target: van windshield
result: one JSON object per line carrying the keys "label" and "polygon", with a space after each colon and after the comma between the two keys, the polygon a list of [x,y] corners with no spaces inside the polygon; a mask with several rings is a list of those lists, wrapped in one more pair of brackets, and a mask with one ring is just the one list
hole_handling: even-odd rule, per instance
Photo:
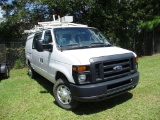
{"label": "van windshield", "polygon": [[84,48],[99,47],[111,46],[111,45],[108,41],[101,33],[98,29],[92,28],[87,28],[73,27],[75,28],[72,27],[68,28],[55,28],[54,31],[56,41],[57,45],[61,50],[78,49]]}

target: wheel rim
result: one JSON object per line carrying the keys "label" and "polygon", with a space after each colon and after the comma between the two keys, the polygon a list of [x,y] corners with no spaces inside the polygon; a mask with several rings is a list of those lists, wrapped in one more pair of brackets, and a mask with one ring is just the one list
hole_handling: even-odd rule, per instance
{"label": "wheel rim", "polygon": [[28,72],[29,76],[32,77],[32,72],[31,67],[29,67]]}
{"label": "wheel rim", "polygon": [[57,90],[57,96],[59,100],[62,104],[69,104],[71,101],[71,93],[69,89],[67,89],[69,88],[64,85],[62,85],[58,87]]}
{"label": "wheel rim", "polygon": [[10,76],[9,75],[9,72],[7,67],[6,69],[6,77]]}

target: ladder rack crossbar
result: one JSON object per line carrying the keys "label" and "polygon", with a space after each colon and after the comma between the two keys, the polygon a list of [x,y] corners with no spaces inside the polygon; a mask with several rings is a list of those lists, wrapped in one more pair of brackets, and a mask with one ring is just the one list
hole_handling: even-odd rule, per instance
{"label": "ladder rack crossbar", "polygon": [[55,15],[53,15],[53,21],[39,22],[38,21],[38,25],[35,25],[35,27],[29,30],[25,30],[24,33],[33,33],[44,29],[48,29],[59,26],[78,26],[85,27],[83,26],[87,27],[87,25],[80,24],[74,23],[70,23],[73,22],[73,16],[65,16],[61,18],[60,19],[59,15],[57,20],[55,20]]}

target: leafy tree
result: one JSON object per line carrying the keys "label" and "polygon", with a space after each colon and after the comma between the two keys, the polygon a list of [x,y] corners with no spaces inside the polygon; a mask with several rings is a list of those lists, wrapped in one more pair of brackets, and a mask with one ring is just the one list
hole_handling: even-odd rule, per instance
{"label": "leafy tree", "polygon": [[8,3],[7,0],[0,0],[0,4],[5,12],[4,18],[5,17],[7,21],[0,24],[0,34],[3,36],[0,36],[0,40],[6,40],[4,41],[11,40],[16,38],[20,38],[24,35],[22,34],[25,29],[29,29],[33,28],[35,24],[40,21],[45,21],[52,20],[53,14],[62,16],[67,15],[74,15],[74,22],[79,23],[86,24],[90,26],[95,27],[99,29],[109,38],[114,38],[114,42],[118,45],[122,47],[136,51],[139,55],[144,54],[151,52],[150,48],[152,48],[152,52],[154,49],[154,40],[153,42],[154,36],[158,36],[160,29],[159,18],[160,12],[160,7],[159,0],[105,0],[107,1],[101,0],[43,0],[21,0],[21,2],[18,0],[12,0],[12,3]]}
{"label": "leafy tree", "polygon": [[2,7],[2,8],[5,12],[4,17],[6,18],[6,22],[1,23],[0,26],[0,35],[1,33],[0,39],[1,43],[3,41],[7,42],[12,41],[17,39],[22,38],[24,30],[27,29],[31,29],[39,21],[44,21],[45,18],[47,18],[46,15],[47,11],[45,6],[41,4],[39,4],[35,1],[31,0],[21,0],[21,2],[18,1],[20,0],[13,0],[12,3],[7,3],[7,1],[5,0],[2,3],[1,1]]}

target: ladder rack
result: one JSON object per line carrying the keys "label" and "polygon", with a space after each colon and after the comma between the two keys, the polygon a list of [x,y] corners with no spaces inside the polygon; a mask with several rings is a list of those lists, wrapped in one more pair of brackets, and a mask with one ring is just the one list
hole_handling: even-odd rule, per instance
{"label": "ladder rack", "polygon": [[73,21],[73,16],[65,16],[61,18],[60,19],[59,15],[57,20],[55,19],[55,15],[53,15],[53,21],[42,22],[38,22],[38,25],[35,25],[35,27],[29,30],[24,30],[24,33],[30,33],[28,34],[32,33],[45,29],[53,28],[57,26],[76,26],[87,27],[87,25],[72,23]]}

